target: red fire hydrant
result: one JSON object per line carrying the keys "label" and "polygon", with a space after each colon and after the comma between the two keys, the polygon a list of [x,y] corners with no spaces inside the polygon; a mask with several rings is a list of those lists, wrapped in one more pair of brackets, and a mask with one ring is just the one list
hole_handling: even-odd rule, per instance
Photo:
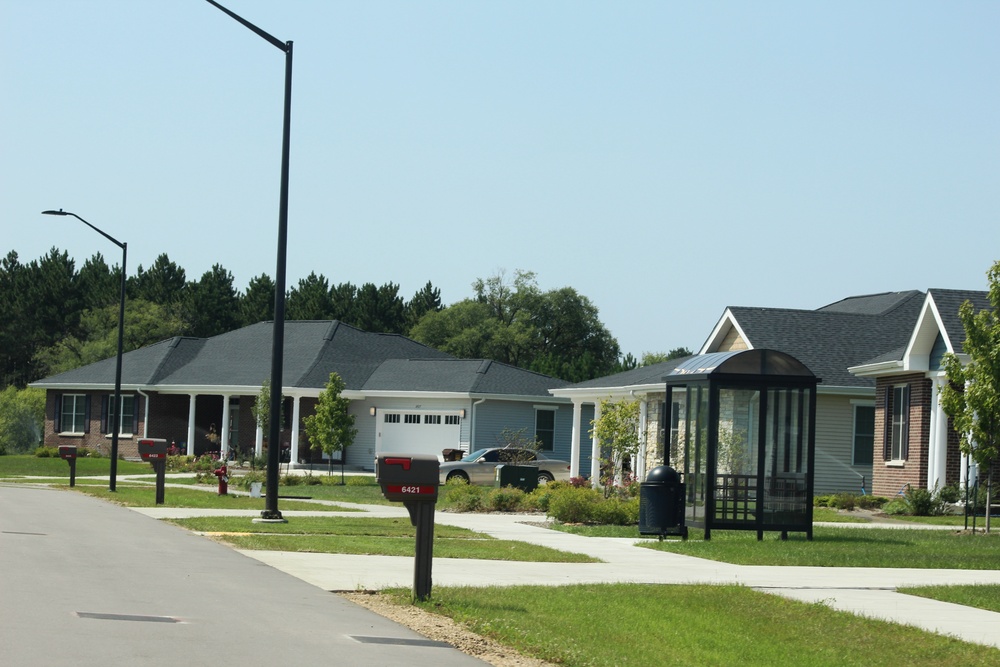
{"label": "red fire hydrant", "polygon": [[221,467],[213,471],[218,478],[218,495],[228,495],[228,483],[229,479],[227,466],[224,462]]}

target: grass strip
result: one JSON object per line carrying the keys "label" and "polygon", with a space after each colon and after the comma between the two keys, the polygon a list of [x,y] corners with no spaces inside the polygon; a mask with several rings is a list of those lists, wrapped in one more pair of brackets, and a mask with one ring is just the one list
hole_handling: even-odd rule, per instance
{"label": "grass strip", "polygon": [[[31,455],[0,455],[0,478],[28,476],[37,476],[69,479],[70,474],[68,462],[59,458],[45,457],[38,457]],[[76,476],[109,476],[111,458],[100,458],[85,457],[76,459]],[[150,464],[118,460],[117,475],[148,474],[153,473]]]}
{"label": "grass strip", "polygon": [[814,529],[812,542],[801,533],[789,533],[787,540],[780,540],[780,533],[765,533],[763,541],[757,541],[754,531],[713,531],[711,541],[703,541],[701,530],[693,529],[687,542],[674,539],[644,544],[649,548],[741,565],[853,567],[893,568],[903,566],[914,568],[984,570],[1000,569],[1000,535],[972,534],[961,531],[906,529],[846,528],[820,526]]}
{"label": "grass strip", "polygon": [[[264,510],[266,499],[230,495],[220,496],[214,493],[192,489],[167,487],[164,491],[164,507],[210,509]],[[106,485],[102,486],[82,485],[78,483],[74,490],[128,507],[156,507],[155,498],[155,487],[146,485],[136,486],[116,485],[116,492],[109,491]],[[278,509],[288,510],[325,511],[356,511],[352,508],[297,501],[281,501]]]}
{"label": "grass strip", "polygon": [[951,586],[932,586],[899,588],[898,592],[961,605],[973,607],[1000,613],[1000,585],[955,585]]}
{"label": "grass strip", "polygon": [[[368,555],[413,556],[415,549],[415,529],[407,519],[336,517],[292,517],[286,524],[255,524],[243,517],[201,517],[185,519],[172,519],[167,521],[191,530],[214,533],[213,538],[240,549]],[[435,524],[434,557],[535,562],[560,562],[583,563],[600,561],[585,555],[565,552],[517,541],[499,540],[485,534],[453,526]]]}
{"label": "grass strip", "polygon": [[[803,603],[737,586],[683,586],[607,584],[551,587],[434,587],[431,600],[420,604],[425,610],[449,616],[480,634],[487,635],[532,656],[568,667],[613,667],[623,665],[732,665],[751,666],[794,665],[802,667],[887,666],[929,667],[949,664],[974,666],[1000,664],[1000,650],[972,644],[910,627],[836,611],[822,604]],[[411,591],[397,588],[389,593],[402,604],[410,604]]]}

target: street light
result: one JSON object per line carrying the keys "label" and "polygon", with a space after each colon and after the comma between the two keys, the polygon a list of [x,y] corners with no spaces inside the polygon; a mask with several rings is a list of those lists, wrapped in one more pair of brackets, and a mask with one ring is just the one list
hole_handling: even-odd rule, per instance
{"label": "street light", "polygon": [[283,126],[282,161],[281,165],[276,277],[275,282],[275,300],[272,347],[271,391],[269,413],[269,444],[266,483],[265,509],[260,513],[263,521],[283,521],[278,505],[279,465],[282,392],[284,320],[289,168],[291,88],[293,41],[283,42],[214,1],[206,0],[211,4],[277,48],[285,53],[284,107]]}
{"label": "street light", "polygon": [[117,240],[76,214],[59,209],[42,211],[45,215],[68,216],[74,217],[112,242],[122,250],[119,314],[114,398],[112,411],[114,415],[111,434],[112,438],[109,491],[116,492],[116,483],[119,435],[121,416],[121,383],[122,369],[124,316],[126,296],[126,272],[127,244]]}

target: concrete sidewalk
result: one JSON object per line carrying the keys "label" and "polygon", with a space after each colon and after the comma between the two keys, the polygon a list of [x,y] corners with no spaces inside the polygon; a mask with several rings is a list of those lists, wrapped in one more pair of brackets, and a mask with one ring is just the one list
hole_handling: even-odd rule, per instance
{"label": "concrete sidewalk", "polygon": [[[908,568],[780,567],[734,565],[637,547],[638,539],[582,537],[537,526],[539,515],[463,514],[436,512],[435,522],[476,530],[501,539],[517,540],[600,558],[603,563],[535,563],[438,558],[433,563],[434,586],[495,585],[559,585],[579,583],[625,582],[660,584],[738,584],[808,602],[822,602],[837,609],[914,626],[967,641],[1000,648],[1000,614],[898,593],[894,589],[905,586],[965,584],[1000,584],[1000,570],[935,570]],[[414,558],[254,551],[240,552],[327,591],[375,590],[387,587],[412,587]],[[218,515],[219,511],[144,507],[135,511],[155,518]],[[359,506],[372,516],[409,518],[403,507]],[[317,513],[288,511],[282,513],[289,518]],[[259,513],[237,511],[232,513],[255,516]],[[356,512],[332,515],[359,516]]]}

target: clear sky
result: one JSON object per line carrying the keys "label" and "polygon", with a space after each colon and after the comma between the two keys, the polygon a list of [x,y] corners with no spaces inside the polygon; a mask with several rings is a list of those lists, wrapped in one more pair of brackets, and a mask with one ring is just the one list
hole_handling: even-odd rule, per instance
{"label": "clear sky", "polygon": [[[1000,251],[1000,2],[640,2],[568,0],[446,1],[222,0],[225,6],[280,39],[294,41],[288,287],[315,270],[333,283],[396,282],[406,300],[430,279],[448,304],[471,295],[471,282],[501,270],[535,270],[542,290],[570,285],[592,300],[625,353],[699,347],[728,305],[815,308],[854,294],[935,287],[986,289],[985,273]],[[129,245],[129,275],[164,252],[195,280],[217,262],[232,272],[240,290],[257,274],[275,275],[284,54],[203,0],[0,0],[0,248],[30,262],[56,246],[81,264],[96,251],[118,264],[119,250],[72,218],[41,217],[44,208],[69,209]]]}

